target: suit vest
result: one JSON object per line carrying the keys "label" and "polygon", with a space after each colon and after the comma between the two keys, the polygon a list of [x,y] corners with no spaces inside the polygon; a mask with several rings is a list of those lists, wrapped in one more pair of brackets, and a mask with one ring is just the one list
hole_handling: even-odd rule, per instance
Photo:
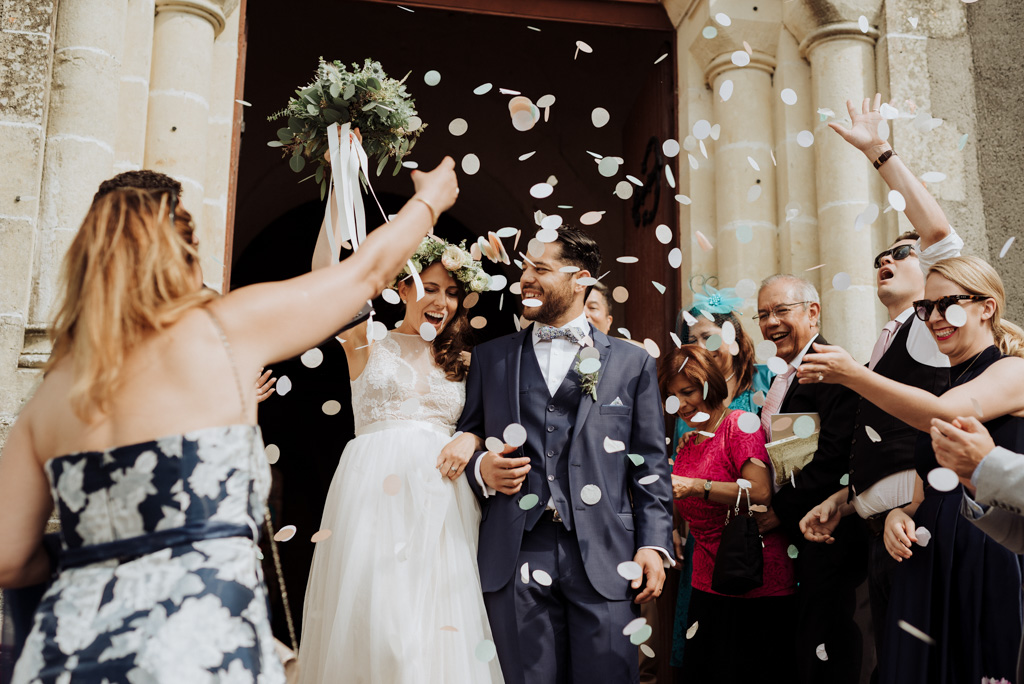
{"label": "suit vest", "polygon": [[531,470],[529,474],[529,492],[537,494],[540,499],[539,503],[527,513],[526,530],[532,529],[543,513],[550,497],[568,530],[572,528],[572,497],[569,489],[568,456],[581,397],[578,374],[572,366],[554,396],[551,395],[535,354],[532,335],[525,335],[520,368],[520,417],[527,433],[527,441],[523,446],[524,454],[531,458]]}
{"label": "suit vest", "polygon": [[[862,396],[858,401],[856,426],[851,447],[850,470],[850,482],[855,492],[861,493],[886,477],[899,472],[914,469],[914,452],[917,439],[922,433],[879,408]],[[880,375],[940,396],[950,385],[949,368],[937,368],[920,363],[910,355],[906,344],[912,325],[920,324],[908,319],[897,332],[891,344],[874,369]],[[875,430],[881,439],[877,444],[871,440],[865,430],[866,425]]]}

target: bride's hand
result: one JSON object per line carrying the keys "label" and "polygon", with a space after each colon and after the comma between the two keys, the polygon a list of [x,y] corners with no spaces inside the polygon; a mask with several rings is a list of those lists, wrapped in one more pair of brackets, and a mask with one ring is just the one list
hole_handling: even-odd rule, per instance
{"label": "bride's hand", "polygon": [[415,194],[427,201],[436,213],[435,218],[448,209],[454,204],[459,189],[455,171],[455,161],[447,155],[436,168],[428,172],[414,170],[411,175],[415,188]]}
{"label": "bride's hand", "polygon": [[481,447],[479,438],[471,433],[463,433],[446,445],[441,451],[438,457],[436,466],[442,476],[454,481],[462,474],[468,462],[474,453]]}

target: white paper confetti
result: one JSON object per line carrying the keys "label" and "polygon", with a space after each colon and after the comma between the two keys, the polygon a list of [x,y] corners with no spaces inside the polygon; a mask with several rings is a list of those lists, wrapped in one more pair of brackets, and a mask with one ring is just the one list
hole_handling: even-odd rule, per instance
{"label": "white paper confetti", "polygon": [[641,478],[638,480],[638,484],[645,486],[651,484],[652,484],[660,479],[660,476],[656,474],[652,474]]}
{"label": "white paper confetti", "polygon": [[750,62],[750,55],[744,50],[737,50],[732,53],[731,60],[733,64],[739,67],[746,67]]}
{"label": "white paper confetti", "polygon": [[468,175],[475,175],[480,169],[480,161],[477,155],[471,153],[464,156],[461,163],[462,168],[464,173]]}
{"label": "white paper confetti", "polygon": [[524,563],[520,569],[520,579],[523,584],[528,584],[530,576],[529,571],[529,563]]}
{"label": "white paper confetti", "polygon": [[761,428],[761,423],[760,419],[756,414],[743,411],[737,421],[737,425],[741,431],[747,434],[756,434]]}
{"label": "white paper confetti", "polygon": [[621,441],[612,439],[611,437],[606,436],[604,440],[604,448],[607,453],[615,453],[623,451],[625,448],[625,444]]}
{"label": "white paper confetti", "polygon": [[904,620],[901,619],[897,621],[899,627],[913,636],[930,645],[934,646],[936,642],[933,638],[921,630],[915,627]]}
{"label": "white paper confetti", "polygon": [[833,288],[838,291],[845,291],[851,286],[851,277],[848,273],[842,272],[834,274],[832,281]]}
{"label": "white paper confetti", "polygon": [[780,96],[782,101],[787,105],[794,105],[798,101],[798,97],[796,93],[792,88],[786,88],[781,91]]}
{"label": "white paper confetti", "polygon": [[866,425],[864,427],[866,433],[868,437],[872,442],[876,443],[880,442],[882,438],[875,429],[870,426]]}
{"label": "white paper confetti", "polygon": [[318,348],[312,348],[303,353],[300,358],[301,363],[308,368],[315,368],[321,365],[324,357],[322,351]]}
{"label": "white paper confetti", "polygon": [[967,314],[965,309],[961,306],[957,304],[951,304],[946,310],[944,317],[947,322],[951,325],[958,328],[966,324],[967,320]]}
{"label": "white paper confetti", "polygon": [[693,638],[696,634],[699,628],[699,622],[695,621],[686,631],[686,639],[688,640]]}
{"label": "white paper confetti", "polygon": [[428,342],[432,342],[437,335],[437,330],[433,324],[424,321],[419,327],[419,333],[422,339]]}
{"label": "white paper confetti", "polygon": [[581,489],[580,498],[586,505],[596,505],[601,499],[602,493],[599,487],[593,484],[587,484]]}
{"label": "white paper confetti", "polygon": [[437,86],[441,79],[441,76],[439,72],[435,70],[429,70],[424,75],[424,82],[429,86]]}
{"label": "white paper confetti", "polygon": [[814,141],[814,136],[812,132],[808,130],[802,130],[797,134],[796,139],[797,142],[800,147],[807,148],[813,145]]}
{"label": "white paper confetti", "polygon": [[678,398],[674,395],[670,395],[665,401],[664,408],[666,413],[670,415],[675,415],[679,410],[680,406],[680,402]]}
{"label": "white paper confetti", "polygon": [[902,194],[897,190],[891,190],[888,194],[888,201],[894,210],[902,212],[906,207],[906,201]]}
{"label": "white paper confetti", "polygon": [[630,621],[622,630],[622,634],[626,636],[630,636],[647,624],[647,619],[643,617],[639,617]]}
{"label": "white paper confetti", "polygon": [[530,194],[533,198],[542,199],[548,197],[553,193],[553,186],[548,183],[538,183],[531,187]]}
{"label": "white paper confetti", "polygon": [[999,253],[999,258],[1002,259],[1006,254],[1012,245],[1016,237],[1009,237],[1003,245]]}
{"label": "white paper confetti", "polygon": [[496,656],[497,650],[495,645],[491,640],[485,639],[478,643],[474,650],[474,654],[477,660],[484,663],[492,661]]}
{"label": "white paper confetti", "polygon": [[804,438],[811,436],[815,431],[815,426],[814,419],[804,414],[796,419],[793,424],[793,432],[797,437]]}
{"label": "white paper confetti", "polygon": [[665,224],[661,224],[656,227],[655,233],[656,239],[663,244],[669,244],[672,240],[672,230]]}
{"label": "white paper confetti", "polygon": [[276,464],[280,458],[280,448],[274,444],[269,444],[265,446],[265,455],[267,460],[270,465]]}
{"label": "white paper confetti", "polygon": [[956,488],[959,483],[959,479],[957,475],[954,471],[947,468],[940,467],[931,470],[927,476],[928,484],[938,491],[951,491]]}
{"label": "white paper confetti", "polygon": [[288,376],[282,375],[276,384],[277,394],[280,396],[286,396],[293,388],[292,382]]}
{"label": "white paper confetti", "polygon": [[728,101],[732,96],[734,88],[734,84],[732,80],[728,79],[723,81],[719,89],[719,96],[723,102]]}
{"label": "white paper confetti", "polygon": [[915,535],[917,539],[916,543],[922,547],[926,547],[930,541],[932,536],[929,530],[924,527],[917,527],[915,530]]}
{"label": "white paper confetti", "polygon": [[543,586],[551,586],[552,580],[550,574],[543,570],[533,570],[532,575],[533,579],[539,584]]}
{"label": "white paper confetti", "polygon": [[[819,660],[824,661],[828,661],[828,656],[823,642],[816,647],[815,653]],[[863,15],[861,18],[864,19]]]}
{"label": "white paper confetti", "polygon": [[336,415],[341,411],[341,406],[340,402],[333,400],[329,400],[322,404],[321,410],[324,414],[330,416]]}
{"label": "white paper confetti", "polygon": [[601,107],[597,107],[592,111],[591,116],[592,123],[597,128],[601,128],[610,122],[610,115],[608,111]]}
{"label": "white paper confetti", "polygon": [[643,574],[642,567],[637,563],[633,561],[627,561],[618,564],[617,569],[618,574],[625,579],[630,581],[642,578]]}

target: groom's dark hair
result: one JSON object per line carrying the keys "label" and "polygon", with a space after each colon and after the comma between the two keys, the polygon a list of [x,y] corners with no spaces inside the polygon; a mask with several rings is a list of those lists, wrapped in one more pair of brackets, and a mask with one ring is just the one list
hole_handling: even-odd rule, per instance
{"label": "groom's dark hair", "polygon": [[[557,230],[558,238],[554,241],[561,245],[560,261],[588,271],[593,279],[600,276],[601,257],[598,245],[588,234],[578,227],[568,225],[564,225]],[[589,295],[592,287],[588,287],[585,294],[585,300]]]}

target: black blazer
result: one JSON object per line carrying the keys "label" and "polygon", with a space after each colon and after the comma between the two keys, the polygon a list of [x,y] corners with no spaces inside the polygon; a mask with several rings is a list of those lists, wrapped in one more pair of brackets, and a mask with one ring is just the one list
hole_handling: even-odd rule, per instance
{"label": "black blazer", "polygon": [[[782,522],[784,530],[794,539],[802,539],[798,525],[805,513],[845,486],[840,481],[849,471],[851,447],[856,422],[858,395],[842,385],[821,383],[801,384],[795,378],[780,407],[780,413],[819,413],[820,429],[818,447],[813,459],[796,477],[796,489],[788,482],[773,497],[771,505]],[[829,344],[823,337],[819,336],[814,343]]]}

